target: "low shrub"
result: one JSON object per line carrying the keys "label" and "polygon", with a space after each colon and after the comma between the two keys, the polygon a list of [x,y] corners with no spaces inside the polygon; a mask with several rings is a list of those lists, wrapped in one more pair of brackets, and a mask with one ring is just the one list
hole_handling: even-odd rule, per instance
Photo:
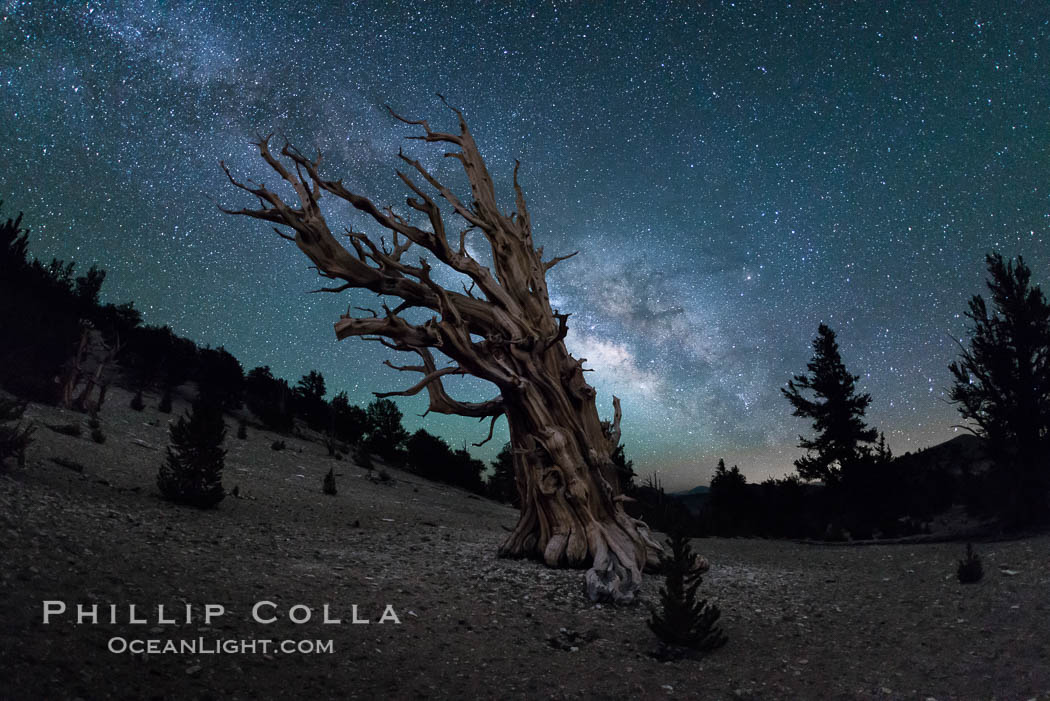
{"label": "low shrub", "polygon": [[958,562],[957,575],[960,582],[964,584],[975,583],[981,580],[983,576],[983,567],[979,556],[974,552],[972,544],[968,543],[967,546],[966,557]]}

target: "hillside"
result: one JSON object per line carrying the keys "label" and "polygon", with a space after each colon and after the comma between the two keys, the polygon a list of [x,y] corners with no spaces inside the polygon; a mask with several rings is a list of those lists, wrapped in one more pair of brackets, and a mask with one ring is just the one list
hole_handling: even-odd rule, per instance
{"label": "hillside", "polygon": [[710,487],[701,485],[688,490],[675,492],[668,495],[685,505],[689,512],[695,515],[700,513],[710,497]]}
{"label": "hillside", "polygon": [[[758,540],[704,539],[693,544],[712,564],[701,591],[721,608],[729,645],[701,662],[659,663],[646,654],[654,647],[644,606],[621,609],[592,605],[582,596],[582,573],[495,558],[496,546],[517,515],[508,507],[389,468],[390,482],[375,482],[350,461],[333,462],[320,443],[289,437],[284,452],[269,449],[275,435],[249,427],[247,441],[227,438],[226,488],[240,491],[209,512],[172,506],[157,497],[154,477],[166,443],[166,415],[156,413],[157,397],[148,395],[146,412],[128,410],[129,393],[114,389],[102,414],[106,443],[64,435],[43,426],[83,422],[83,415],[32,404],[26,414],[39,425],[24,470],[8,464],[0,478],[0,532],[4,540],[0,580],[0,698],[696,698],[1026,698],[1050,694],[1050,563],[1050,537],[978,544],[987,574],[978,585],[960,586],[953,573],[963,546],[951,544],[835,548]],[[106,651],[113,638],[172,640],[252,640],[332,641],[328,654],[117,654]],[[70,613],[42,624],[45,600],[100,606],[103,621],[77,625]],[[252,606],[270,601],[281,620],[266,626],[251,619]],[[340,491],[334,498],[321,495],[322,476],[334,464]],[[286,616],[297,603],[314,609],[310,622],[293,625]],[[158,603],[182,619],[188,603],[193,621],[157,622]],[[648,575],[641,594],[647,602],[655,602],[660,580]],[[202,619],[205,604],[222,604],[226,614],[207,624]],[[128,603],[150,619],[146,624],[128,624]],[[389,603],[401,622],[376,623]],[[322,623],[324,604],[342,624]],[[110,605],[119,606],[119,622],[106,622]],[[353,605],[369,625],[352,625]],[[56,463],[55,458],[80,464],[82,472]]]}

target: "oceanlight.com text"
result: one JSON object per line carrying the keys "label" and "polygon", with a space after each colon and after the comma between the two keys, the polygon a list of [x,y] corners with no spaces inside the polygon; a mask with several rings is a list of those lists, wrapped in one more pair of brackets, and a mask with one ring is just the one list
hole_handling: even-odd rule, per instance
{"label": "oceanlight.com text", "polygon": [[108,650],[115,654],[269,654],[332,654],[334,650],[334,640],[324,640],[220,639],[199,638],[178,640],[126,638],[117,636],[109,639]]}

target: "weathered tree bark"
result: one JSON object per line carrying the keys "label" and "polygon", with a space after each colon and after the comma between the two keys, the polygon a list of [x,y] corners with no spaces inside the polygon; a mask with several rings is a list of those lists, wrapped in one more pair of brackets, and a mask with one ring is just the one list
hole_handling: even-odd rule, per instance
{"label": "weathered tree bark", "polygon": [[[501,556],[538,558],[552,566],[588,567],[586,589],[591,600],[633,601],[646,565],[657,566],[660,549],[643,522],[626,515],[611,455],[619,442],[621,411],[616,397],[612,422],[601,422],[595,404],[595,390],[583,379],[583,359],[572,358],[564,344],[569,314],[551,309],[545,276],[553,266],[575,254],[543,260],[543,248],[533,245],[530,220],[515,164],[513,183],[517,210],[506,216],[497,205],[493,182],[460,110],[450,107],[458,119],[459,133],[435,132],[425,120],[409,120],[390,112],[399,121],[422,128],[423,133],[409,138],[459,147],[445,156],[459,159],[470,185],[470,201],[463,202],[417,161],[399,152],[408,169],[397,174],[412,193],[406,206],[427,218],[423,228],[410,223],[408,214],[377,206],[370,200],[320,176],[321,155],[312,160],[287,143],[275,157],[266,136],[257,142],[261,157],[295,191],[299,203],[287,203],[266,185],[239,182],[222,163],[230,182],[258,198],[261,208],[222,211],[254,217],[293,229],[293,235],[274,230],[297,245],[316,266],[320,275],[342,283],[319,291],[337,292],[356,287],[401,300],[393,310],[384,303],[381,313],[363,308],[364,316],[343,315],[334,325],[337,339],[358,336],[419,356],[420,364],[390,367],[423,375],[419,382],[404,391],[376,393],[378,397],[415,395],[425,389],[429,395],[429,411],[491,419],[488,441],[497,418],[507,417],[522,508],[518,524],[499,549]],[[390,245],[347,229],[349,249],[337,242],[317,204],[323,194],[344,200],[392,234]],[[471,375],[494,383],[498,395],[485,402],[462,402],[449,397],[441,380],[445,375]],[[445,218],[432,196],[414,179],[418,175],[466,222],[455,245],[449,240]],[[430,277],[433,259],[466,276],[472,283],[460,292],[441,287]],[[492,271],[467,253],[467,238],[476,231],[491,246]],[[409,308],[426,308],[437,314],[421,325],[410,323],[399,315]],[[417,266],[404,261],[405,254],[414,245],[424,250]],[[435,349],[453,362],[447,367],[437,367]]]}
{"label": "weathered tree bark", "polygon": [[[70,359],[68,369],[62,383],[61,405],[66,408],[90,413],[101,410],[109,383],[106,373],[107,368],[114,360],[121,349],[119,336],[111,347],[107,344],[99,331],[95,330],[88,322],[82,322],[81,337],[75,355]],[[93,401],[91,395],[96,388],[99,392],[97,400]],[[75,393],[80,386],[80,393]]]}

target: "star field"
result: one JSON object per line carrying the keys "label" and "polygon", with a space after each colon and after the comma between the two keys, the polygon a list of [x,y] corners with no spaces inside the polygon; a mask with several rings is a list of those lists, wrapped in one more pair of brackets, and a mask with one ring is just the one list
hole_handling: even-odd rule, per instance
{"label": "star field", "polygon": [[[1050,129],[1050,9],[1029,3],[543,3],[170,3],[41,3],[10,1],[0,4],[0,193],[6,217],[25,210],[33,253],[106,268],[105,300],[134,301],[148,323],[165,324],[203,344],[224,345],[248,368],[263,364],[293,381],[312,368],[361,405],[376,391],[403,387],[407,378],[380,365],[386,351],[358,340],[336,343],[330,326],[349,304],[374,305],[371,295],[307,295],[320,284],[304,256],[257,222],[222,215],[215,205],[250,206],[217,167],[222,158],[239,177],[273,180],[249,142],[269,132],[325,154],[325,173],[381,204],[403,204],[405,195],[393,173],[399,146],[456,188],[465,186],[458,173],[382,108],[451,128],[454,124],[435,92],[462,108],[504,196],[517,158],[537,241],[550,254],[582,252],[549,273],[553,306],[570,313],[569,350],[587,359],[602,414],[611,414],[611,394],[624,399],[623,439],[640,475],[657,471],[668,488],[705,483],[720,456],[755,480],[791,472],[798,433],[808,431],[777,390],[807,362],[819,322],[837,331],[844,361],[873,399],[868,416],[898,454],[950,438],[960,418],[945,399],[969,296],[982,290],[984,253],[1023,254],[1039,284],[1050,287],[1050,188],[1046,178]],[[400,400],[410,430],[423,425],[457,444],[483,439],[488,427],[460,417],[419,418],[425,398]],[[474,380],[449,383],[462,399],[486,399],[492,392]],[[492,457],[507,435],[503,423],[481,456]],[[332,225],[364,222],[334,208]]]}

